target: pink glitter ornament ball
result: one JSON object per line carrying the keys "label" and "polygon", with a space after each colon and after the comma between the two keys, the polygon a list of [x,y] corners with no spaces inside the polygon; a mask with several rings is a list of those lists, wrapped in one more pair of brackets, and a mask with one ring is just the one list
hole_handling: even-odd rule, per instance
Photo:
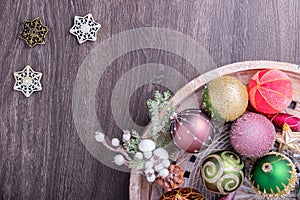
{"label": "pink glitter ornament ball", "polygon": [[230,135],[231,143],[234,149],[239,153],[244,156],[252,158],[258,158],[269,152],[273,146],[275,142],[276,136],[276,132],[274,127],[270,120],[263,115],[249,112],[241,116],[232,126]]}
{"label": "pink glitter ornament ball", "polygon": [[189,109],[185,110],[174,116],[171,125],[171,133],[173,141],[178,148],[185,151],[189,153],[197,153],[206,148],[210,145],[214,136],[214,130],[213,126],[210,122],[209,118],[203,113],[199,110],[193,109]]}

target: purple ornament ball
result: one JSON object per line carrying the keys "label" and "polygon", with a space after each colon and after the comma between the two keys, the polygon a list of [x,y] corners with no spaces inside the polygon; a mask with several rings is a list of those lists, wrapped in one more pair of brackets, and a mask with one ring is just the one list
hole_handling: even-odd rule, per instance
{"label": "purple ornament ball", "polygon": [[171,133],[173,141],[178,148],[185,151],[189,153],[197,153],[206,148],[210,145],[214,136],[214,130],[213,126],[210,122],[209,118],[203,113],[199,110],[193,109],[189,109],[183,111],[176,115],[174,117],[171,124]]}
{"label": "purple ornament ball", "polygon": [[234,149],[239,153],[244,156],[252,158],[258,158],[269,152],[273,146],[275,142],[276,136],[276,132],[274,126],[269,119],[262,115],[257,113],[247,112],[238,119],[232,126],[230,136],[231,143]]}

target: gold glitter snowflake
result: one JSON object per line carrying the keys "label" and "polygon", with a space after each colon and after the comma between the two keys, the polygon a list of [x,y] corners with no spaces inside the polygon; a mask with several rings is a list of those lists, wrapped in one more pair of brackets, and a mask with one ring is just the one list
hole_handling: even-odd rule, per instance
{"label": "gold glitter snowflake", "polygon": [[23,29],[20,33],[20,38],[26,41],[27,44],[31,47],[33,47],[38,44],[45,44],[45,37],[49,30],[46,26],[42,24],[41,20],[37,17],[38,18],[35,18],[31,21],[24,21],[23,24]]}

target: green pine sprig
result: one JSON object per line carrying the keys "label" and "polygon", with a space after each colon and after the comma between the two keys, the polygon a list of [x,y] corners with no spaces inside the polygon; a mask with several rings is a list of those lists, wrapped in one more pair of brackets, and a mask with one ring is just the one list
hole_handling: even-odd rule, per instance
{"label": "green pine sprig", "polygon": [[[152,101],[151,99],[147,101],[147,104],[151,117],[152,124],[151,129],[151,137],[156,143],[158,147],[162,147],[170,142],[171,138],[170,138],[169,134],[170,116],[173,114],[174,110],[174,103],[169,101],[171,94],[169,91],[165,92],[162,94],[158,91],[156,91],[155,94],[154,98]],[[161,117],[159,117],[159,115],[163,109],[166,109],[166,113]]]}
{"label": "green pine sprig", "polygon": [[135,158],[129,162],[128,167],[129,168],[143,169],[146,161],[144,160],[140,160],[136,158]]}

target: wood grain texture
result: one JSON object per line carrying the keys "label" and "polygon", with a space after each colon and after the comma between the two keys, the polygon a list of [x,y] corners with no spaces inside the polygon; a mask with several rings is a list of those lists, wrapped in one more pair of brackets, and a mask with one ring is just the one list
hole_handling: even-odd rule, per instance
{"label": "wood grain texture", "polygon": [[[239,61],[252,60],[272,60],[300,64],[300,2],[296,0],[248,0],[218,0],[195,1],[187,0],[135,0],[93,0],[89,1],[81,0],[56,0],[50,1],[34,0],[22,1],[2,0],[0,6],[0,46],[0,61],[1,65],[0,78],[1,91],[0,100],[0,199],[128,199],[129,174],[110,169],[92,157],[81,142],[74,125],[72,117],[72,97],[73,85],[79,68],[85,57],[99,44],[106,39],[122,31],[143,27],[160,27],[175,30],[185,34],[199,42],[207,51],[214,61],[219,66]],[[189,80],[198,76],[198,72],[185,60],[173,54],[153,49],[145,49],[128,53],[119,58],[108,67],[98,84],[98,92],[96,97],[98,118],[104,132],[111,137],[116,136],[120,137],[120,131],[111,114],[110,99],[112,90],[121,76],[136,65],[148,63],[160,63],[170,66],[178,71]],[[34,69],[43,73],[42,83],[44,91],[33,94],[30,98],[26,98],[20,93],[12,90],[14,82],[13,72],[20,70],[28,64]],[[75,15],[84,15],[91,12],[96,21],[102,24],[97,42],[90,42],[80,45],[69,32]],[[30,48],[18,37],[22,20],[30,20],[37,16],[41,18],[45,25],[51,28],[46,40],[46,45]],[[140,88],[132,95],[130,109],[132,119],[141,125],[145,125],[150,121],[146,111],[145,100],[153,95],[153,91],[164,88],[158,85],[152,84]]]}

